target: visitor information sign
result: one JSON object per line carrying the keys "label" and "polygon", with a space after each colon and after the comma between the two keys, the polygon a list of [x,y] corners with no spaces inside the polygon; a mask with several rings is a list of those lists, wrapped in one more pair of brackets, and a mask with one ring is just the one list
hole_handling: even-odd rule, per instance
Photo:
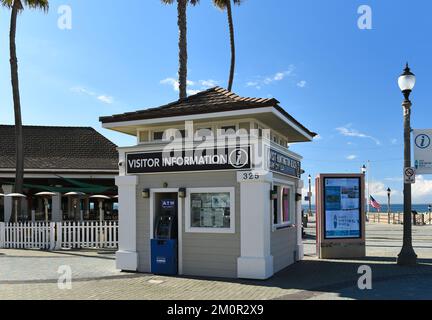
{"label": "visitor information sign", "polygon": [[325,229],[324,234],[325,239],[357,239],[362,237],[361,230],[361,182],[360,178],[324,178],[324,225]]}
{"label": "visitor information sign", "polygon": [[416,174],[432,174],[432,130],[413,130],[414,148],[415,168]]}

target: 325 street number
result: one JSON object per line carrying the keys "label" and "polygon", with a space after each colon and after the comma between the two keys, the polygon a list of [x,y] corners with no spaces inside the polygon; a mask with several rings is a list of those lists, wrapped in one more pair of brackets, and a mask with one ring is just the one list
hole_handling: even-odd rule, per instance
{"label": "325 street number", "polygon": [[260,175],[256,173],[250,172],[246,172],[242,173],[242,180],[246,180],[251,181],[259,180],[260,179]]}

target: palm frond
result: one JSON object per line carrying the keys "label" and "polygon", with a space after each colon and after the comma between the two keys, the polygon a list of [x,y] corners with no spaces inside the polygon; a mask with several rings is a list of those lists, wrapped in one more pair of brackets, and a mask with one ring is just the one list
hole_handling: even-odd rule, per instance
{"label": "palm frond", "polygon": [[[218,8],[222,10],[225,10],[227,6],[227,2],[231,0],[213,0],[214,5]],[[233,1],[233,3],[237,5],[241,5],[244,0],[232,0]]]}
{"label": "palm frond", "polygon": [[0,0],[0,5],[8,8],[12,8],[16,2],[17,2],[19,10],[23,10],[25,5],[26,6],[32,9],[41,9],[46,12],[49,10],[49,0]]}
{"label": "palm frond", "polygon": [[49,0],[24,0],[25,5],[32,9],[40,9],[44,11],[44,12],[48,12],[49,8]]}
{"label": "palm frond", "polygon": [[0,0],[0,5],[8,8],[11,8],[13,4],[13,0]]}
{"label": "palm frond", "polygon": [[[199,4],[200,0],[188,0],[186,1],[190,3],[190,4],[195,6],[195,5]],[[178,0],[161,0],[162,3],[167,4],[172,4]]]}

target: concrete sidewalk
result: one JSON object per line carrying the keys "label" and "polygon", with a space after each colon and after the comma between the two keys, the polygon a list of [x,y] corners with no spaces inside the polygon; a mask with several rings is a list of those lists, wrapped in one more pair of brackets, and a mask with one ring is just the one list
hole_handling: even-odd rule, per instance
{"label": "concrete sidewalk", "polygon": [[[93,252],[71,252],[51,253],[36,251],[26,251],[4,250],[0,251],[0,299],[151,299],[222,300],[245,299],[249,300],[276,299],[384,299],[390,298],[407,299],[432,299],[432,290],[428,290],[432,284],[432,227],[414,227],[413,232],[415,249],[419,257],[420,265],[414,268],[398,267],[395,262],[402,244],[402,226],[392,225],[367,225],[367,258],[358,260],[318,260],[315,255],[314,225],[310,224],[307,230],[308,237],[305,241],[305,260],[289,267],[266,281],[257,281],[180,277],[166,277],[143,274],[121,273],[115,269],[113,255],[100,255]],[[71,290],[60,290],[57,286],[57,267],[62,264],[71,265],[74,277]],[[370,291],[362,291],[357,288],[358,267],[365,264],[372,268],[374,289]]]}

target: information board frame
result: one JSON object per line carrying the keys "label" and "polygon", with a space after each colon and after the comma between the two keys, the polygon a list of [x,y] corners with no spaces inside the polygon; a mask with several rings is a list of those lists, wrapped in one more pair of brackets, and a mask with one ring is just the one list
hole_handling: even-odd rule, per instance
{"label": "information board frame", "polygon": [[[364,196],[362,188],[362,181],[361,177],[345,176],[326,176],[322,178],[322,198],[323,220],[323,239],[331,241],[346,240],[359,240],[363,238],[363,233],[364,233],[362,221],[363,219],[363,202],[362,200]],[[326,200],[327,196],[326,191],[326,181],[331,179],[336,180],[356,180],[358,188],[359,195],[358,202],[358,210],[359,232],[359,236],[349,236],[329,237],[327,234],[327,221],[328,217],[326,207]]]}
{"label": "information board frame", "polygon": [[[326,173],[317,175],[315,182],[316,198],[316,237],[317,254],[320,259],[343,259],[362,258],[366,256],[366,214],[365,210],[366,206],[366,200],[365,196],[366,192],[365,183],[365,175],[360,173]],[[361,238],[325,238],[324,235],[325,231],[324,202],[324,178],[339,179],[346,179],[355,178],[360,180],[360,185],[361,187],[359,195],[360,201],[360,219],[361,217],[360,234]],[[340,204],[345,208],[353,208],[355,205],[348,202],[347,206]]]}

